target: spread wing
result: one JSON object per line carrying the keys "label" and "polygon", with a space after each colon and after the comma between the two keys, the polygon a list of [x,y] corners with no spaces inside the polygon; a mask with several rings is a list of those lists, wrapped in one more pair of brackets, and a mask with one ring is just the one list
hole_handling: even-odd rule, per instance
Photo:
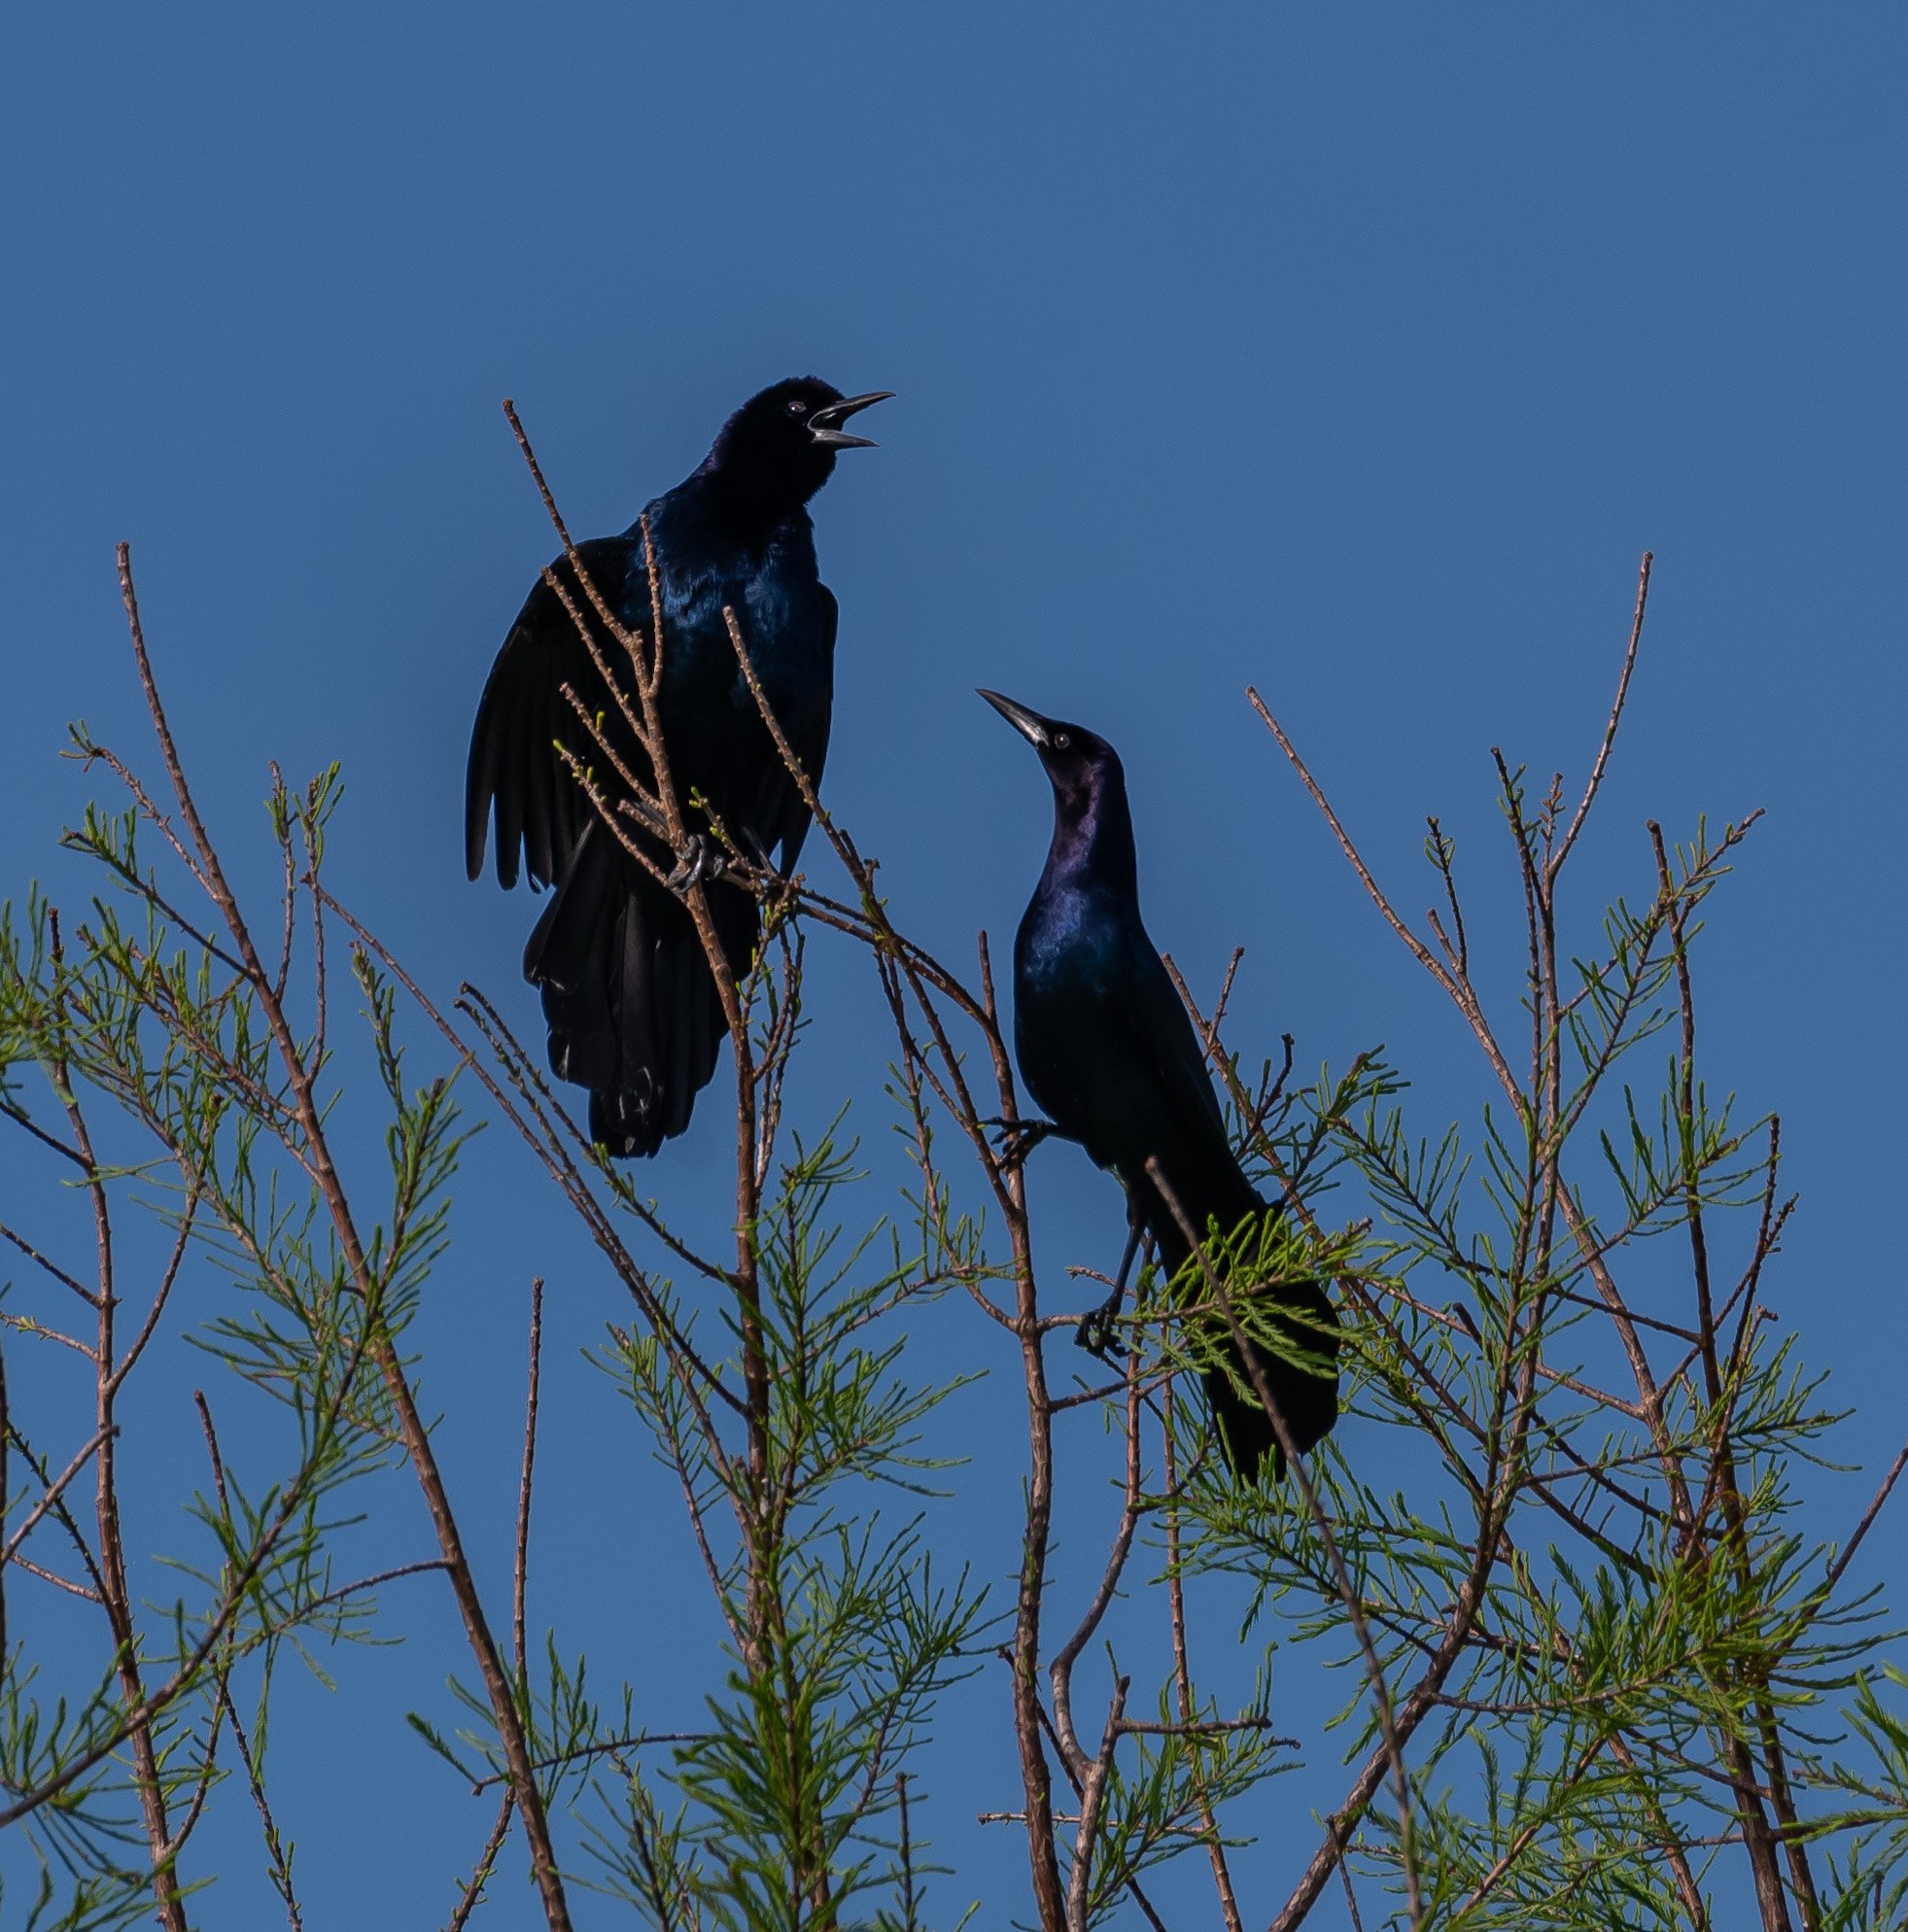
{"label": "spread wing", "polygon": [[[478,707],[467,767],[465,828],[468,875],[474,880],[482,872],[488,825],[495,810],[497,878],[505,888],[515,883],[521,861],[536,886],[557,882],[564,877],[592,809],[556,748],[564,743],[587,763],[601,757],[562,693],[566,683],[608,726],[626,756],[630,751],[616,704],[560,599],[539,576],[495,660]],[[588,540],[577,547],[584,568],[606,602],[615,607],[641,539],[624,535]],[[576,606],[587,614],[590,601],[572,586]],[[566,562],[557,570],[568,580],[572,574]],[[604,660],[614,663],[612,643]]]}

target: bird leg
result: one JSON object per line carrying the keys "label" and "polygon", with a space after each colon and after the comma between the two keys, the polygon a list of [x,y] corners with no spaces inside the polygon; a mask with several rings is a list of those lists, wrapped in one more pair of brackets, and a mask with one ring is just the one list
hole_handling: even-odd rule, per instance
{"label": "bird leg", "polygon": [[1039,1119],[1007,1121],[1003,1119],[989,1119],[979,1123],[996,1130],[997,1155],[1003,1170],[1010,1170],[1023,1164],[1033,1149],[1046,1139],[1057,1134],[1067,1138],[1054,1121]]}
{"label": "bird leg", "polygon": [[1117,1336],[1114,1326],[1120,1315],[1126,1294],[1127,1280],[1141,1239],[1142,1227],[1138,1218],[1129,1214],[1127,1240],[1111,1294],[1103,1303],[1083,1316],[1076,1329],[1075,1343],[1103,1361],[1124,1352],[1124,1345]]}
{"label": "bird leg", "polygon": [[686,892],[699,883],[719,880],[728,869],[729,860],[720,848],[702,833],[693,831],[686,834],[683,845],[676,856],[676,864],[665,883],[672,891]]}

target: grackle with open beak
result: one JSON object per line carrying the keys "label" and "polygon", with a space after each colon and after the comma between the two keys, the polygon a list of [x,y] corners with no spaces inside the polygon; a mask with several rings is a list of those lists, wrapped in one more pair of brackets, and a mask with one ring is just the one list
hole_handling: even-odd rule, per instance
{"label": "grackle with open beak", "polygon": [[[524,975],[541,993],[551,1071],[588,1090],[591,1137],[615,1156],[648,1156],[687,1126],[695,1096],[713,1075],[726,1026],[713,980],[680,891],[685,880],[715,876],[708,899],[725,958],[739,977],[749,968],[760,932],[759,905],[737,881],[719,880],[720,860],[703,830],[712,813],[743,852],[792,869],[811,817],[741,674],[723,612],[733,608],[774,715],[810,778],[818,783],[828,743],[838,603],[818,576],[808,502],[829,478],[840,450],[873,446],[843,426],[889,391],[847,397],[824,381],[789,378],[753,397],[728,419],[702,464],[623,534],[576,545],[582,569],[621,625],[648,636],[652,614],[645,519],[660,581],[663,638],[659,718],[674,788],[691,821],[685,847],[672,850],[620,774],[651,787],[652,763],[558,595],[539,578],[498,653],[480,702],[467,764],[467,871],[478,878],[494,815],[497,879],[507,888],[524,869],[535,886],[556,887],[525,949]],[[553,570],[592,628],[600,658],[636,704],[627,663],[564,558]],[[569,750],[614,812],[649,857],[653,872],[607,831],[562,753]],[[593,742],[565,687],[604,732],[610,756]]]}

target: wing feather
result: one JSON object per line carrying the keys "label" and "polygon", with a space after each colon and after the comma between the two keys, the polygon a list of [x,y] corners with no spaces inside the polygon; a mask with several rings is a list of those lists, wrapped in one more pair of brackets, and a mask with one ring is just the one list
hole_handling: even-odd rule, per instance
{"label": "wing feather", "polygon": [[[819,610],[824,676],[803,716],[784,723],[784,734],[814,791],[819,793],[829,742],[832,707],[832,670],[840,605],[827,585],[815,585]],[[779,791],[775,808],[764,815],[763,844],[766,850],[781,845],[780,869],[784,876],[792,874],[813,820],[800,787],[785,770],[778,770]]]}
{"label": "wing feather", "polygon": [[[504,886],[514,885],[521,868],[538,884],[560,882],[574,853],[587,817],[575,784],[555,747],[559,737],[574,745],[576,729],[562,688],[569,683],[587,704],[610,702],[589,653],[561,601],[539,577],[515,619],[487,679],[472,735],[467,773],[465,828],[467,868],[472,880],[481,874],[489,822],[496,824],[496,876]],[[636,541],[628,534],[582,543],[578,553],[593,581],[613,602],[633,566]]]}
{"label": "wing feather", "polygon": [[1175,1119],[1184,1133],[1216,1136],[1220,1147],[1226,1147],[1224,1116],[1208,1071],[1206,1057],[1184,1004],[1162,962],[1148,943],[1144,948],[1145,963],[1127,986],[1127,1015],[1135,1036],[1154,1068]]}
{"label": "wing feather", "polygon": [[529,693],[527,707],[529,728],[523,738],[520,768],[523,777],[525,863],[534,885],[547,884],[556,878],[558,863],[554,851],[553,829],[557,793],[553,784],[538,782],[538,767],[552,756],[550,721],[550,691],[541,686]]}

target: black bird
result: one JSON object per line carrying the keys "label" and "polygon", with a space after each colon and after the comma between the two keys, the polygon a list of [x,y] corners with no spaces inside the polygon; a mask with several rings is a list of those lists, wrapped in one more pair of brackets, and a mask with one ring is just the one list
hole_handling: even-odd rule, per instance
{"label": "black bird", "polygon": [[[480,703],[467,766],[467,871],[478,879],[494,808],[498,880],[514,885],[521,861],[534,885],[557,887],[524,951],[524,978],[540,987],[552,1072],[590,1090],[590,1135],[616,1156],[649,1156],[687,1125],[695,1095],[712,1076],[726,1028],[714,983],[684,903],[608,834],[556,747],[565,745],[589,767],[612,809],[630,795],[562,694],[567,684],[595,717],[623,765],[645,786],[653,781],[650,765],[559,597],[539,578],[498,654]],[[777,383],[737,409],[695,472],[650,503],[629,531],[575,546],[584,570],[623,626],[648,634],[652,606],[642,522],[654,546],[663,619],[661,722],[673,781],[686,814],[697,793],[742,847],[792,869],[811,818],[743,678],[722,612],[734,608],[772,709],[811,779],[819,782],[829,736],[838,603],[818,577],[808,501],[829,478],[840,449],[874,446],[842,426],[889,391],[851,397],[808,376]],[[749,967],[760,931],[757,902],[734,882],[711,889],[710,905],[727,961],[739,975]],[[681,852],[630,825],[666,877],[707,876],[713,850],[699,830]],[[623,653],[597,622],[565,559],[554,569],[594,628],[603,661],[615,670]]]}
{"label": "black bird", "polygon": [[[1187,1221],[1204,1237],[1262,1230],[1276,1217],[1250,1183],[1231,1149],[1199,1042],[1140,914],[1132,825],[1120,758],[1108,742],[1080,726],[1044,717],[989,690],[979,693],[1034,745],[1053,787],[1056,818],[1045,869],[1017,932],[1014,960],[1016,1055],[1029,1095],[1050,1119],[1030,1125],[1022,1149],[1051,1132],[1081,1143],[1097,1165],[1115,1172],[1127,1193],[1131,1236],[1112,1301],[1083,1326],[1082,1340],[1108,1336],[1139,1234],[1150,1234],[1170,1280],[1194,1254],[1179,1218],[1147,1168],[1152,1161]],[[1238,1291],[1238,1305],[1269,1299],[1283,1314],[1273,1319],[1282,1337],[1322,1364],[1318,1373],[1251,1343],[1253,1354],[1297,1448],[1307,1450],[1331,1431],[1337,1414],[1336,1316],[1319,1285],[1307,1281]],[[1228,1364],[1207,1371],[1205,1389],[1228,1457],[1240,1473],[1255,1479],[1267,1460],[1282,1474],[1284,1458],[1250,1375],[1228,1339]],[[1203,1279],[1182,1280],[1182,1293],[1209,1301]]]}

